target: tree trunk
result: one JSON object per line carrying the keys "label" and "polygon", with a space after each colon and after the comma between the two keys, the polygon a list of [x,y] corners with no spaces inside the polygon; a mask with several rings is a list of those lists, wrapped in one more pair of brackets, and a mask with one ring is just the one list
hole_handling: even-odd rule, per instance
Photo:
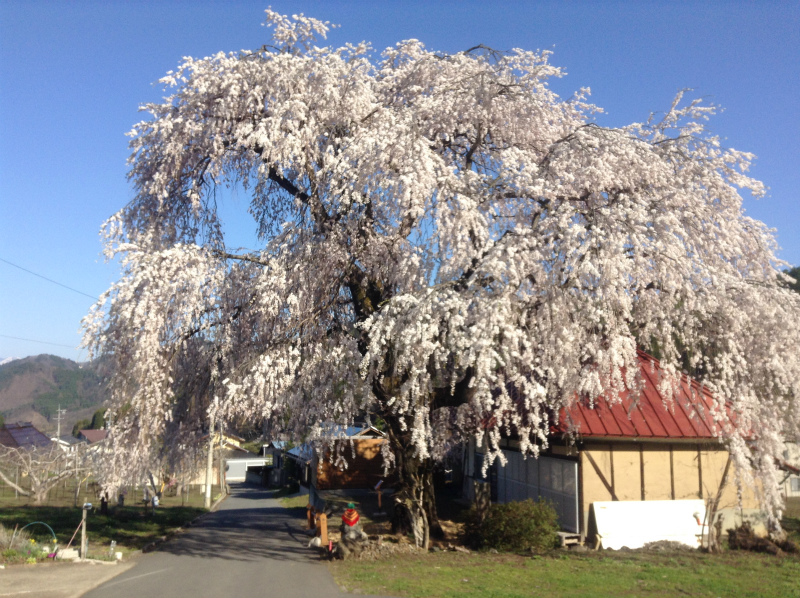
{"label": "tree trunk", "polygon": [[35,490],[34,495],[34,505],[41,505],[46,502],[50,487],[43,487]]}
{"label": "tree trunk", "polygon": [[413,533],[417,546],[428,548],[430,537],[440,538],[444,536],[437,513],[433,480],[433,462],[431,458],[420,459],[415,453],[411,440],[411,433],[409,429],[401,430],[398,419],[393,416],[385,418],[391,449],[395,458],[395,474],[397,478],[396,491],[393,496],[394,512],[392,519],[392,533]]}
{"label": "tree trunk", "polygon": [[14,489],[16,493],[20,494],[23,496],[30,496],[30,492],[25,490],[20,486],[16,483],[12,482],[1,470],[0,473],[0,479],[6,483],[10,487]]}

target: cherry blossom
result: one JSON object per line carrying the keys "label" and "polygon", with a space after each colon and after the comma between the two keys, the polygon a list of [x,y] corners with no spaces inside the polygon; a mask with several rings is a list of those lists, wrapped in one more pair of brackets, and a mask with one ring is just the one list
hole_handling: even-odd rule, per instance
{"label": "cherry blossom", "polygon": [[[781,509],[776,466],[784,438],[800,432],[799,297],[785,288],[772,231],[743,212],[742,195],[763,196],[764,185],[746,175],[753,155],[725,147],[706,127],[716,109],[680,94],[666,112],[616,130],[599,126],[586,89],[565,100],[551,91],[547,80],[564,75],[545,52],[496,52],[480,46],[451,56],[429,50],[419,40],[405,40],[377,55],[369,44],[317,47],[330,25],[301,15],[290,18],[266,11],[274,40],[260,49],[185,60],[162,80],[171,95],[144,108],[150,115],[131,130],[130,177],[136,195],[104,228],[107,255],[121,258],[122,274],[85,320],[87,346],[112,360],[112,427],[106,475],[109,485],[179,461],[196,448],[214,401],[226,422],[266,422],[301,439],[326,443],[335,427],[364,417],[385,424],[390,442],[386,457],[401,477],[399,498],[420,535],[437,525],[430,474],[444,447],[474,437],[489,444],[488,463],[503,456],[498,443],[502,435],[517,435],[527,455],[547,450],[550,423],[575,400],[637,387],[637,347],[657,353],[662,365],[661,389],[668,397],[685,370],[713,390],[719,421],[735,415],[725,434],[743,484],[756,480],[772,515]],[[229,246],[217,205],[226,187],[240,188],[262,246],[242,251]]]}

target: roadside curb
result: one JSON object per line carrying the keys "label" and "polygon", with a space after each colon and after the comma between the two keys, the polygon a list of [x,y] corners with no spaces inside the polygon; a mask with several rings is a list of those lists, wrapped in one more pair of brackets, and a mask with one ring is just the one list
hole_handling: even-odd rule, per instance
{"label": "roadside curb", "polygon": [[223,492],[219,498],[213,503],[209,510],[209,512],[214,512],[218,507],[230,494],[227,492]]}

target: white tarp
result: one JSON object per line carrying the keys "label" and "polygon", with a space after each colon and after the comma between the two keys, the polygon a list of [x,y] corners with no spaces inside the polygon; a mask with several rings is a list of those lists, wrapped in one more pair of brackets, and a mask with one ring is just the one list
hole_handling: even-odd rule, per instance
{"label": "white tarp", "polygon": [[703,500],[689,500],[619,501],[599,501],[592,504],[597,531],[603,548],[617,550],[623,547],[638,548],[649,542],[664,540],[679,542],[692,547],[699,547],[704,529],[705,505]]}

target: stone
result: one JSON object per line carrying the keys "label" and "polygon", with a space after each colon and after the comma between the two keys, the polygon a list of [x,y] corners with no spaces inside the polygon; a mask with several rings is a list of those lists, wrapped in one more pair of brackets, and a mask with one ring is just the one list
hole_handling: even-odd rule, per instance
{"label": "stone", "polygon": [[66,549],[59,550],[56,556],[57,559],[66,560],[70,560],[79,558],[79,553],[77,549],[68,548]]}
{"label": "stone", "polygon": [[569,545],[569,551],[574,552],[580,553],[584,553],[588,552],[588,548],[584,545],[580,544]]}

